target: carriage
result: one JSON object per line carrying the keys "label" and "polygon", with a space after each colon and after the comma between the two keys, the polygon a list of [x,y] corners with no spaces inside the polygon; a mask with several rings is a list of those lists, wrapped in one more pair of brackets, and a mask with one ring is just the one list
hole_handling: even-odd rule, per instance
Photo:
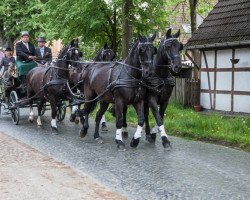
{"label": "carriage", "polygon": [[[25,82],[24,78],[30,70],[37,66],[38,63],[31,61],[30,62],[16,61],[16,65],[15,72],[8,80],[0,79],[0,116],[2,112],[2,110],[7,112],[6,113],[11,115],[12,120],[15,125],[19,125],[20,113],[20,108],[23,108],[30,107],[30,105],[19,106],[18,103],[22,101],[22,99],[25,99],[26,95],[26,91]],[[66,108],[65,104],[67,104],[63,101],[60,101],[57,106],[57,120],[60,121],[64,120],[66,113]],[[42,116],[45,112],[48,106],[48,104],[44,104],[42,111]],[[35,100],[32,106],[36,108],[39,100],[37,99],[33,99]]]}

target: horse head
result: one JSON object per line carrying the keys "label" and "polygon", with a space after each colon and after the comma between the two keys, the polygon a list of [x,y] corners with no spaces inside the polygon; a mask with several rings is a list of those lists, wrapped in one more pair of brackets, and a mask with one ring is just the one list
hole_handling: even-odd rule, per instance
{"label": "horse head", "polygon": [[113,61],[115,58],[115,54],[112,49],[113,48],[110,48],[107,44],[107,42],[102,49],[101,47],[101,49],[97,54],[94,59],[96,61]]}
{"label": "horse head", "polygon": [[172,35],[171,33],[171,29],[169,29],[166,34],[166,35],[160,42],[158,49],[158,54],[164,62],[165,63],[167,63],[172,73],[176,73],[180,72],[182,66],[180,52],[183,48],[183,46],[178,40],[179,35],[180,37],[180,30],[175,34]]}
{"label": "horse head", "polygon": [[80,52],[78,43],[79,43],[78,39],[74,39],[69,43],[71,44],[66,45],[61,51],[58,56],[58,60],[63,61],[64,61],[67,66],[70,65],[74,67],[78,66],[77,65],[77,62],[74,62],[80,60],[82,56],[82,52]]}
{"label": "horse head", "polygon": [[[154,46],[153,43],[156,36],[156,33],[154,33],[152,37],[142,37],[139,33],[138,38],[138,39],[133,46],[130,52],[128,57],[127,57],[126,61],[128,61],[130,57],[130,55],[135,55],[134,58],[135,59],[137,60],[137,65],[139,65],[141,67],[142,71],[142,77],[146,78],[147,77],[150,75],[150,69],[152,68],[153,62],[153,56],[155,52]],[[133,62],[132,62],[131,66],[135,66]]]}

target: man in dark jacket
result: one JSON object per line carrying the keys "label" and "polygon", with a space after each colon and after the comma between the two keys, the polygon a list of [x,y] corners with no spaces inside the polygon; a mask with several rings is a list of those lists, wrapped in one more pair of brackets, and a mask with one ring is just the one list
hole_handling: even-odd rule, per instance
{"label": "man in dark jacket", "polygon": [[46,38],[44,37],[39,37],[37,38],[38,46],[35,50],[36,51],[36,55],[38,58],[37,62],[39,62],[39,63],[44,65],[47,61],[48,63],[52,62],[52,54],[51,49],[45,46],[46,42]]}
{"label": "man in dark jacket", "polygon": [[23,31],[21,34],[21,41],[16,44],[16,52],[17,60],[23,61],[27,61],[35,60],[36,58],[35,48],[34,45],[29,42],[29,33],[27,31]]}
{"label": "man in dark jacket", "polygon": [[16,63],[16,67],[19,79],[21,82],[21,84],[23,84],[25,79],[26,74],[33,68],[37,66],[37,64],[32,60],[36,60],[37,59],[34,45],[29,42],[29,34],[27,31],[23,31],[22,33],[21,31],[21,41],[17,43],[16,44],[16,54],[17,58]]}
{"label": "man in dark jacket", "polygon": [[10,63],[14,65],[15,63],[15,58],[13,57],[13,53],[11,48],[7,47],[5,50],[5,57],[3,58],[2,59],[0,63],[0,78],[4,73],[4,72],[8,70],[8,65],[9,67]]}

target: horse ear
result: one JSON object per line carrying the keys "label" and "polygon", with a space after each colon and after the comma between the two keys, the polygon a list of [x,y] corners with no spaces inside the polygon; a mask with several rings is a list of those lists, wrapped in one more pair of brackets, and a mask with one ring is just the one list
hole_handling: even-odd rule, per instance
{"label": "horse ear", "polygon": [[138,33],[138,38],[141,43],[142,41],[142,35],[141,37],[140,33]]}
{"label": "horse ear", "polygon": [[183,49],[183,44],[181,42],[180,45],[179,51],[182,51]]}
{"label": "horse ear", "polygon": [[104,49],[108,49],[108,46],[106,42],[104,45]]}
{"label": "horse ear", "polygon": [[80,50],[79,55],[79,57],[83,57],[83,54]]}
{"label": "horse ear", "polygon": [[75,39],[74,39],[70,42],[70,46],[75,46]]}
{"label": "horse ear", "polygon": [[180,28],[177,33],[173,35],[173,37],[178,38],[180,35]]}
{"label": "horse ear", "polygon": [[156,33],[155,31],[152,37],[151,38],[152,43],[155,39],[156,37]]}
{"label": "horse ear", "polygon": [[168,38],[172,35],[171,34],[172,29],[171,28],[169,29],[168,30],[166,34],[166,38]]}
{"label": "horse ear", "polygon": [[157,54],[157,49],[158,48],[154,47],[154,54]]}

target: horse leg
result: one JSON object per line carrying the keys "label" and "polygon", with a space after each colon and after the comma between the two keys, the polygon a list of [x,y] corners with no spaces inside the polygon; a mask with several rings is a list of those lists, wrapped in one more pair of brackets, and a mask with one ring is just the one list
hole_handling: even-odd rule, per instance
{"label": "horse leg", "polygon": [[118,98],[116,98],[115,103],[115,107],[116,123],[116,135],[115,139],[117,146],[118,150],[125,150],[125,145],[122,140],[122,130],[123,120],[122,118],[123,106],[124,108],[122,99]]}
{"label": "horse leg", "polygon": [[107,109],[109,105],[109,103],[101,102],[100,103],[100,108],[97,113],[96,115],[95,122],[96,122],[95,129],[94,138],[98,144],[103,144],[104,142],[100,136],[99,135],[99,128],[100,122],[102,118],[103,115],[104,117],[104,114]]}
{"label": "horse leg", "polygon": [[128,134],[127,127],[126,117],[128,106],[124,106],[123,111],[123,119],[122,134],[123,139],[124,138],[128,138]]}
{"label": "horse leg", "polygon": [[102,132],[107,132],[108,131],[106,123],[105,115],[103,114],[100,122],[101,126]]}
{"label": "horse leg", "polygon": [[37,122],[37,126],[40,127],[42,126],[41,117],[41,113],[45,103],[46,103],[46,100],[44,99],[40,99],[38,106],[38,115]]}
{"label": "horse leg", "polygon": [[53,99],[54,100],[50,100],[51,110],[51,116],[52,118],[51,123],[51,127],[53,131],[57,131],[56,117],[57,113],[57,104],[55,100]]}
{"label": "horse leg", "polygon": [[150,143],[155,143],[156,138],[156,134],[154,133],[150,134],[150,129],[149,120],[148,116],[149,118],[149,107],[148,103],[144,103],[144,110],[145,120],[145,124],[146,140]]}
{"label": "horse leg", "polygon": [[[166,131],[164,127],[164,125],[163,123],[160,127],[159,125],[159,130],[161,135],[162,143],[164,148],[168,148],[172,146],[171,145],[170,142],[166,133]],[[162,122],[164,118],[164,114],[168,104],[168,100],[167,102],[161,103],[160,106],[159,113],[162,119]]]}
{"label": "horse leg", "polygon": [[30,111],[29,115],[28,120],[30,123],[33,123],[34,119],[34,114],[33,110],[32,103],[30,103]]}
{"label": "horse leg", "polygon": [[142,101],[137,102],[139,103],[133,104],[133,105],[136,111],[138,118],[138,123],[136,131],[133,138],[132,139],[130,143],[130,146],[133,147],[137,147],[139,143],[141,137],[143,126],[145,120],[144,115],[144,102]]}
{"label": "horse leg", "polygon": [[95,102],[90,102],[92,103],[85,103],[84,108],[82,113],[81,111],[81,117],[80,115],[81,121],[81,122],[83,126],[79,133],[80,137],[82,138],[86,136],[89,126],[88,119],[89,114],[94,106],[95,106]]}

